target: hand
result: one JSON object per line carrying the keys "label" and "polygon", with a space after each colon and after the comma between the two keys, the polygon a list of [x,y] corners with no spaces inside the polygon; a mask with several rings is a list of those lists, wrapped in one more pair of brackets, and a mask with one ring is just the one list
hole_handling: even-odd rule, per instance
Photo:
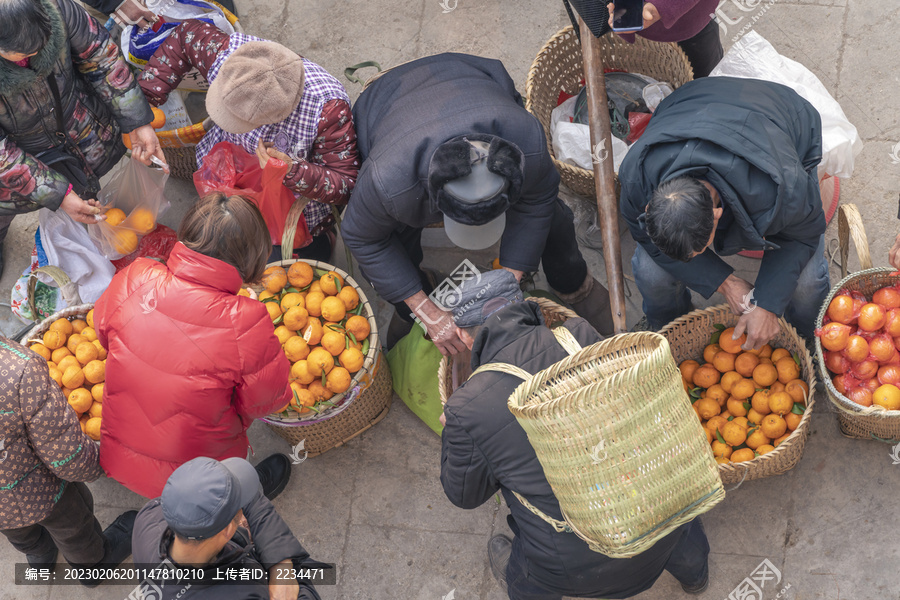
{"label": "hand", "polygon": [[501,264],[501,268],[510,272],[515,276],[517,281],[521,282],[524,272],[519,270],[516,270],[511,268],[503,267]]}
{"label": "hand", "polygon": [[94,199],[86,201],[82,199],[75,192],[69,192],[64,198],[59,207],[73,218],[75,221],[87,224],[94,224],[101,220],[106,220],[106,215],[101,213],[101,206],[99,202]]}
{"label": "hand", "polygon": [[734,337],[738,338],[746,332],[748,338],[742,346],[743,350],[751,350],[759,348],[773,339],[779,333],[778,317],[773,313],[756,305],[755,307],[740,317],[734,331]]}
{"label": "hand", "polygon": [[459,329],[455,324],[450,313],[441,309],[428,298],[422,290],[404,301],[416,316],[420,318],[426,328],[428,336],[444,356],[456,354],[467,348],[459,336]]}
{"label": "hand", "polygon": [[[661,18],[656,7],[651,3],[644,3],[642,17],[643,15],[643,29],[646,29],[656,22]],[[609,16],[608,24],[610,28],[612,28],[614,19],[613,15],[615,10],[614,3],[611,2],[607,4],[607,8]]]}
{"label": "hand", "polygon": [[279,569],[288,570],[293,568],[293,563],[290,559],[286,559],[272,566],[269,570],[269,596],[271,600],[296,600],[300,590],[299,584],[295,578],[285,577],[278,578]]}
{"label": "hand", "polygon": [[141,0],[124,0],[117,8],[112,16],[122,26],[135,25],[140,29],[148,27],[158,20],[158,16],[148,9]]}
{"label": "hand", "polygon": [[753,291],[752,285],[748,282],[733,275],[729,275],[726,279],[720,286],[717,291],[724,295],[731,308],[732,312],[736,315],[743,315],[749,306],[750,302],[749,294]]}
{"label": "hand", "polygon": [[292,164],[292,159],[286,154],[275,148],[273,143],[260,141],[257,147],[256,153],[261,169],[264,169],[270,158],[280,160],[288,164]]}
{"label": "hand", "polygon": [[442,412],[439,418],[439,421],[442,427],[446,427],[446,417],[445,413]]}
{"label": "hand", "polygon": [[132,158],[148,166],[151,164],[151,157],[155,156],[162,163],[164,172],[169,173],[169,168],[165,161],[165,157],[154,129],[149,124],[138,128],[129,133],[132,144]]}
{"label": "hand", "polygon": [[898,234],[889,252],[889,263],[896,269],[900,270],[900,234]]}

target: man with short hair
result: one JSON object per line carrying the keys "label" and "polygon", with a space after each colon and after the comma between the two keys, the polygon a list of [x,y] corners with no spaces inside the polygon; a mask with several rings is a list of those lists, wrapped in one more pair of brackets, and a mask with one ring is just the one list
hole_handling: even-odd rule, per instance
{"label": "man with short hair", "polygon": [[[311,561],[309,555],[263,493],[256,469],[242,458],[229,458],[220,462],[204,456],[187,462],[174,471],[165,484],[161,497],[148,502],[137,516],[133,537],[133,555],[135,564],[151,567],[170,560],[177,567],[195,567],[204,571],[203,583],[159,585],[163,593],[161,600],[182,599],[240,599],[319,600],[319,595],[309,580],[280,577],[286,571],[303,566],[313,568],[325,565]],[[265,572],[269,577],[238,584],[214,580],[217,574],[231,568],[256,573]]]}
{"label": "man with short hair", "polygon": [[[821,119],[815,108],[789,87],[761,80],[714,77],[690,82],[674,92],[659,105],[642,137],[631,147],[619,170],[621,211],[638,246],[631,263],[650,328],[655,330],[692,309],[689,288],[708,298],[717,291],[724,295],[734,313],[740,315],[735,331],[737,337],[746,332],[745,349],[759,348],[778,334],[778,318],[783,314],[805,337],[812,337],[814,320],[830,288],[824,245],[825,222],[816,169],[822,157]],[[737,277],[720,257],[744,250],[764,250],[755,285]]]}

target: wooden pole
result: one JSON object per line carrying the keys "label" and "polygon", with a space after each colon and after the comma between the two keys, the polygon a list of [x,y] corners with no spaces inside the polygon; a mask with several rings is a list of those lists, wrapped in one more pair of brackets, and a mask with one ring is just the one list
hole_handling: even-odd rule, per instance
{"label": "wooden pole", "polygon": [[616,333],[626,332],[626,311],[620,239],[618,224],[619,211],[615,188],[611,139],[611,130],[603,64],[599,49],[599,40],[594,35],[579,15],[579,24],[586,84],[590,134],[592,149],[595,187],[605,264],[614,326]]}

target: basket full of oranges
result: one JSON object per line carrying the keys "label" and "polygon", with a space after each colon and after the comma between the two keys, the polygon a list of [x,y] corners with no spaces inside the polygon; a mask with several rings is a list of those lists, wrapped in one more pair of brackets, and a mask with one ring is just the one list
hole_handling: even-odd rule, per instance
{"label": "basket full of oranges", "polygon": [[[293,398],[282,410],[263,419],[275,432],[294,446],[303,441],[302,449],[313,456],[340,445],[371,427],[387,414],[393,394],[390,372],[384,363],[373,311],[368,299],[349,274],[329,264],[307,260],[288,260],[268,264],[261,286],[253,289],[270,314],[275,332],[291,365],[290,380]],[[249,295],[247,288],[238,293]]]}
{"label": "basket full of oranges", "polygon": [[674,357],[682,373],[685,390],[700,421],[716,458],[723,483],[731,484],[783,473],[794,467],[801,458],[808,432],[811,412],[814,403],[815,373],[812,359],[803,340],[783,318],[779,320],[780,331],[770,343],[757,350],[744,351],[741,347],[746,338],[732,339],[738,318],[726,304],[692,312],[670,323],[659,332],[668,339]]}

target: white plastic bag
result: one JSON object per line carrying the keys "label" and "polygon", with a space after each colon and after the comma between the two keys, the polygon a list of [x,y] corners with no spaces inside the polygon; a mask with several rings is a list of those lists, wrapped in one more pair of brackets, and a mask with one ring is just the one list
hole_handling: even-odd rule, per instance
{"label": "white plastic bag", "polygon": [[[39,222],[42,246],[47,256],[49,264],[60,267],[78,287],[79,294],[83,302],[88,303],[96,302],[109,285],[116,269],[110,261],[100,253],[86,231],[84,226],[76,222],[63,210],[52,211],[43,207],[39,212]],[[56,288],[56,282],[40,273],[38,279]]]}
{"label": "white plastic bag", "polygon": [[[566,100],[551,112],[551,140],[555,157],[562,162],[593,171],[593,160],[605,160],[609,155],[610,150],[603,145],[595,151],[591,148],[589,126],[585,124],[573,123],[571,121],[577,96]],[[612,150],[613,166],[616,173],[629,148],[625,142],[612,135]]]}
{"label": "white plastic bag", "polygon": [[863,145],[856,128],[850,123],[838,102],[833,98],[818,78],[803,65],[779,54],[769,42],[755,31],[750,31],[732,46],[712,72],[710,76],[726,76],[767,80],[784,85],[793,89],[817,109],[822,119],[823,158],[819,166],[820,173],[846,178],[852,175],[855,158],[862,149]]}
{"label": "white plastic bag", "polygon": [[192,125],[191,119],[189,118],[186,106],[180,92],[176,90],[169,94],[167,101],[158,107],[166,115],[166,123],[159,131],[168,131],[178,129]]}

